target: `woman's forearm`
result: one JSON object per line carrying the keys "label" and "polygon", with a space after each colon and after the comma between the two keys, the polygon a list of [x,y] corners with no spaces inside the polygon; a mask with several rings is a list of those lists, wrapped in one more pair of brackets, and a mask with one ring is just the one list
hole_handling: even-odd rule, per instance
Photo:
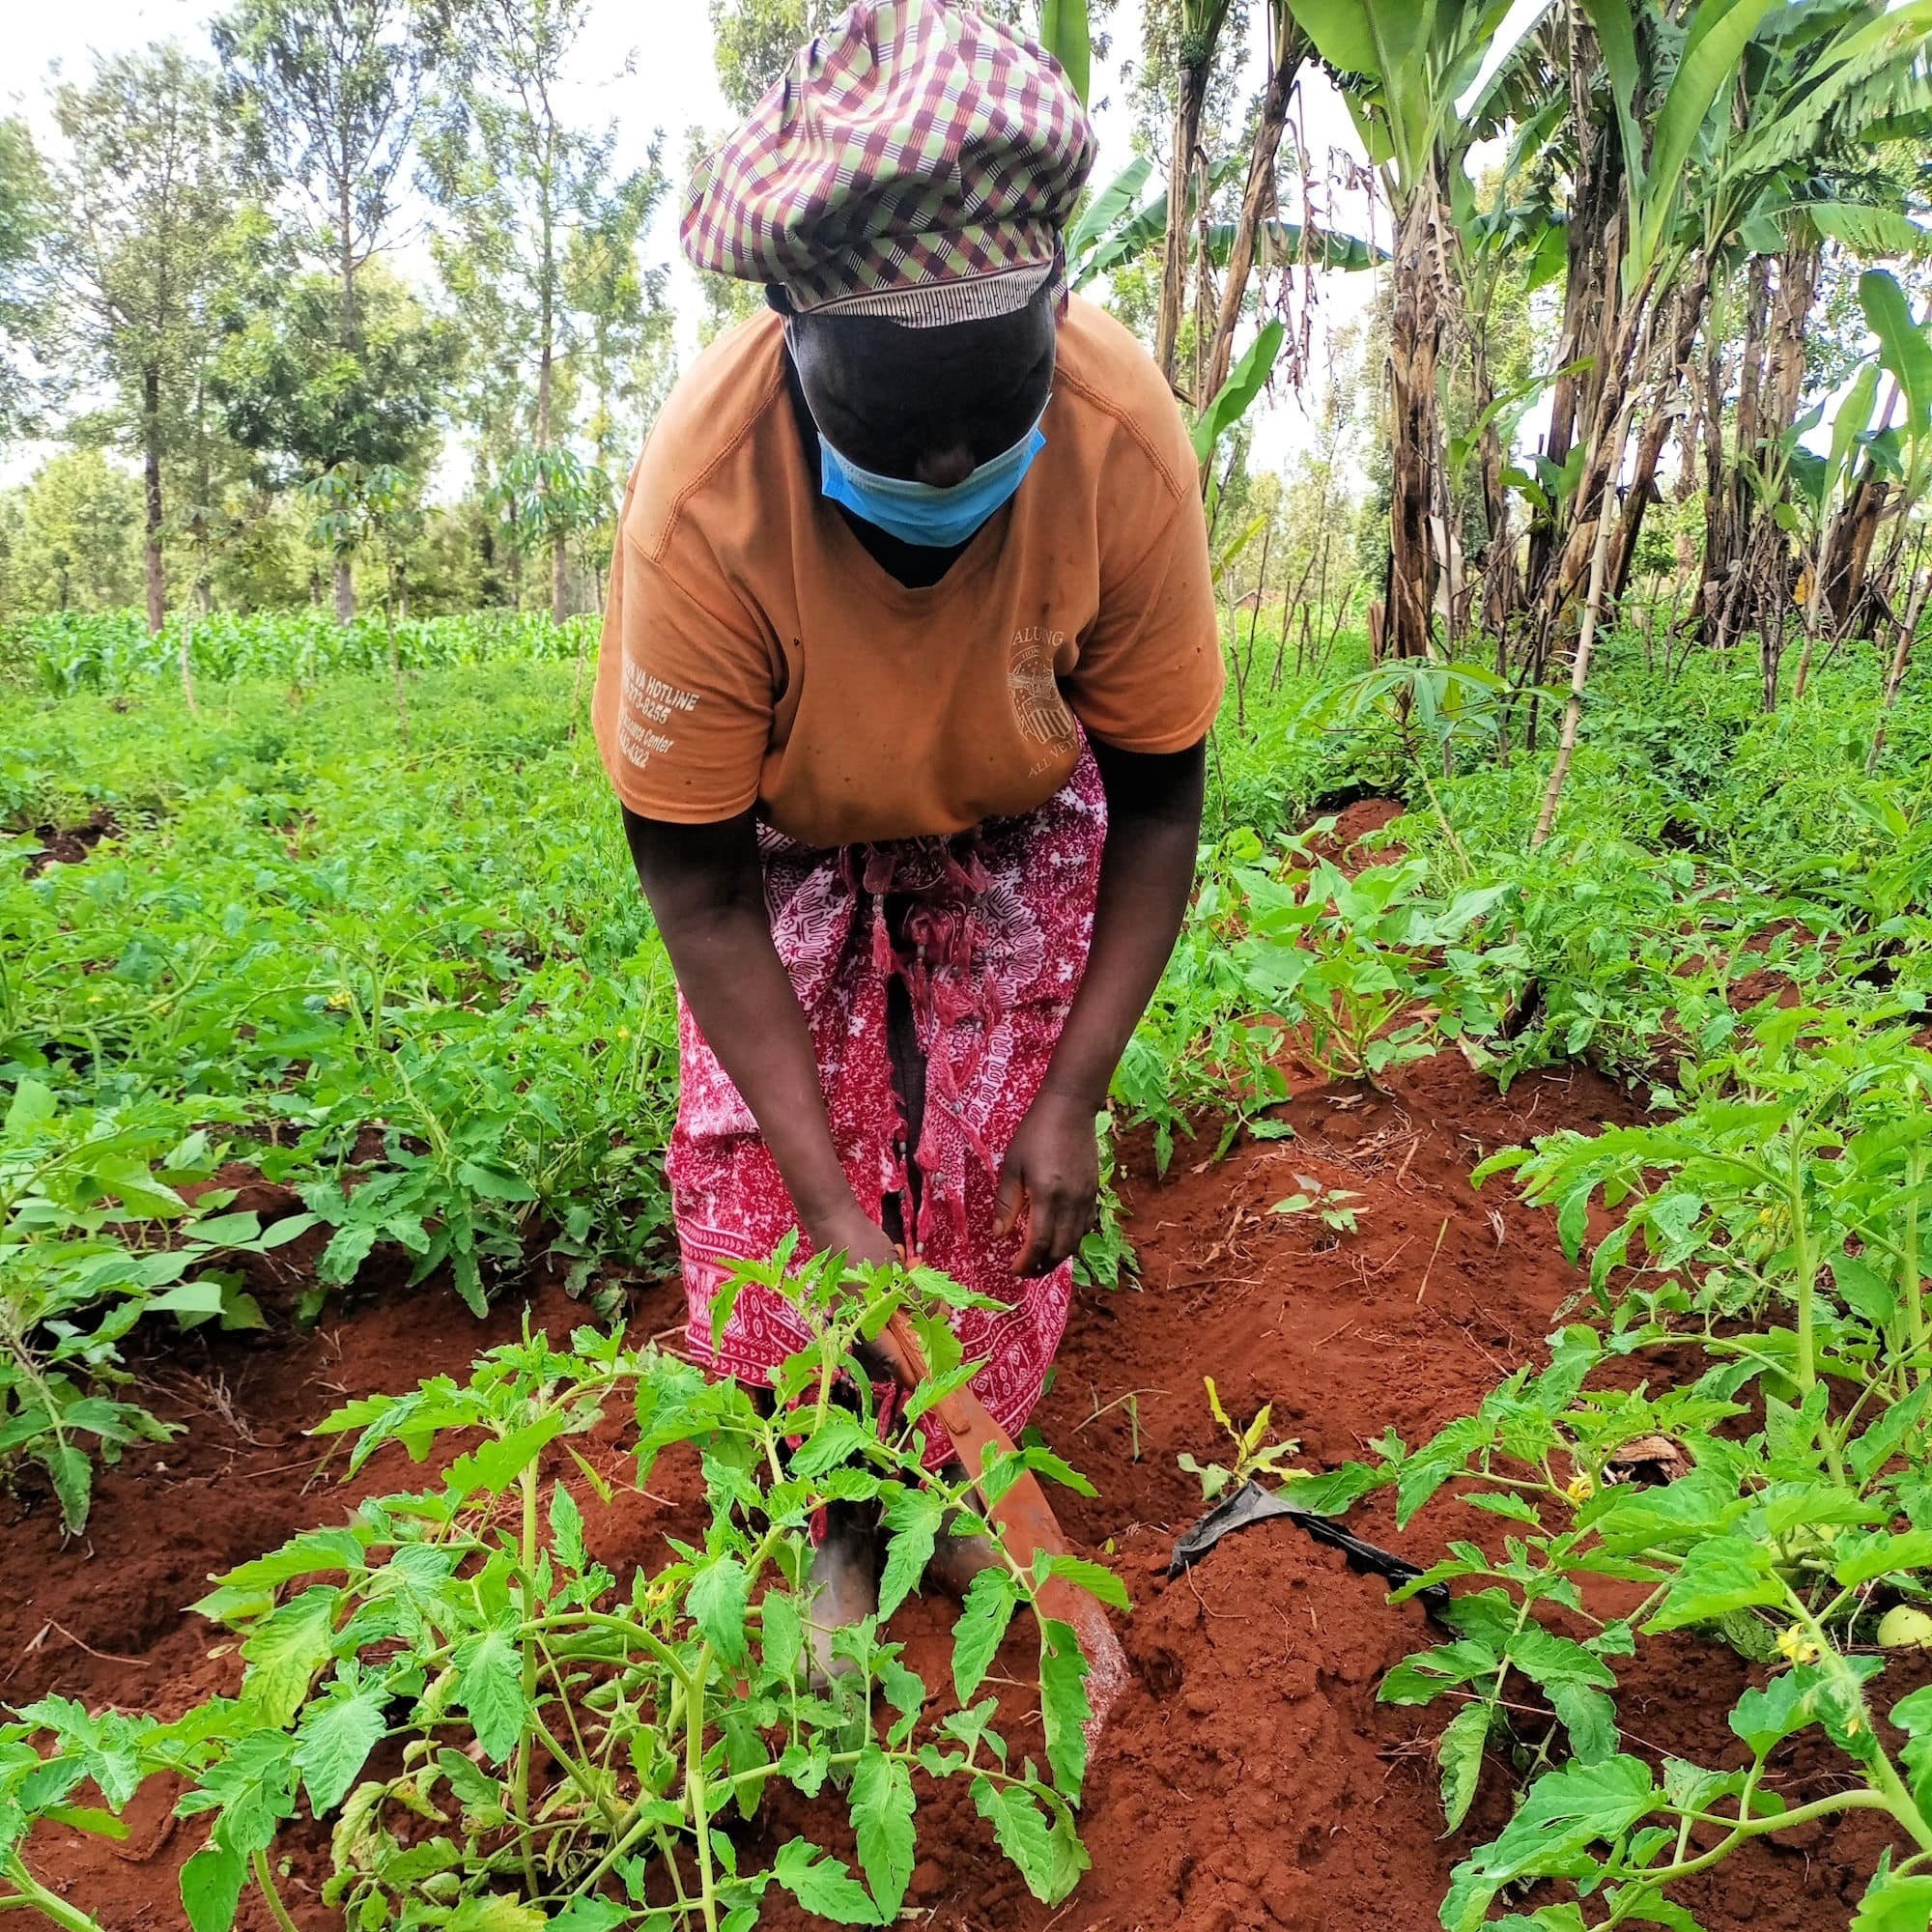
{"label": "woman's forearm", "polygon": [[750,817],[722,826],[676,827],[626,814],[626,826],[638,870],[685,999],[706,1041],[753,1114],[808,1232],[819,1245],[844,1241],[858,1206],[836,1152],[807,1021],[772,940]]}
{"label": "woman's forearm", "polygon": [[808,1026],[762,917],[734,910],[659,922],[677,978],[700,1031],[755,1119],[807,1230],[814,1230],[853,1205],[853,1196],[837,1156]]}
{"label": "woman's forearm", "polygon": [[1087,968],[1046,1076],[1044,1088],[1081,1102],[1093,1114],[1103,1108],[1115,1070],[1161,978],[1183,922],[1196,866],[1205,784],[1205,745],[1177,754],[1151,755],[1122,753],[1094,744],[1108,801],[1109,820]]}

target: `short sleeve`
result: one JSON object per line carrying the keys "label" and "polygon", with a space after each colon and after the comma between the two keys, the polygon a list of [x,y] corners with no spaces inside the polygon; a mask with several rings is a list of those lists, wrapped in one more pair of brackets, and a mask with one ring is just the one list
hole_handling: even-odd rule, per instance
{"label": "short sleeve", "polygon": [[703,598],[674,570],[647,555],[620,523],[611,572],[593,704],[594,732],[608,774],[622,802],[639,815],[680,823],[708,823],[734,816],[754,805],[772,730],[775,702],[771,654],[754,618],[733,606],[727,592]]}
{"label": "short sleeve", "polygon": [[1061,681],[1069,706],[1086,728],[1102,742],[1124,751],[1154,753],[1187,750],[1206,736],[1218,711],[1226,681],[1204,516],[1191,492],[1173,508],[1151,541],[1139,548],[1119,576],[1103,576],[1097,616],[1080,645],[1078,660]]}

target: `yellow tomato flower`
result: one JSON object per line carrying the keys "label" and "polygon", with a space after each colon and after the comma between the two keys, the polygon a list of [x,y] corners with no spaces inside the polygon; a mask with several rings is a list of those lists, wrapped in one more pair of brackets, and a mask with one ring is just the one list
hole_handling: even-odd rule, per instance
{"label": "yellow tomato flower", "polygon": [[1781,1632],[1777,1639],[1777,1648],[1787,1661],[1795,1664],[1808,1664],[1817,1662],[1820,1655],[1819,1647],[1799,1625],[1791,1625]]}

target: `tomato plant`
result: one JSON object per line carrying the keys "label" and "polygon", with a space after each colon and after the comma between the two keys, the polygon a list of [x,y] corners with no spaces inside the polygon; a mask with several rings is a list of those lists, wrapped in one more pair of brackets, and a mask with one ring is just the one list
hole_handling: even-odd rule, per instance
{"label": "tomato plant", "polygon": [[90,1507],[93,1453],[114,1460],[130,1441],[167,1439],[172,1431],[137,1404],[109,1393],[131,1382],[118,1347],[140,1320],[165,1314],[184,1329],[211,1321],[230,1329],[263,1326],[263,1316],[230,1261],[280,1247],[312,1224],[308,1216],[284,1216],[266,1229],[253,1212],[226,1212],[235,1191],[202,1190],[191,1208],[177,1185],[208,1179],[218,1159],[205,1130],[181,1135],[168,1110],[135,1105],[99,1112],[61,1110],[52,1092],[35,1080],[18,1082],[0,1126],[0,1473],[21,1461],[41,1466],[53,1486],[68,1529],[82,1529]]}
{"label": "tomato plant", "polygon": [[[251,1883],[286,1925],[275,1871],[276,1835],[300,1815],[333,1820],[327,1901],[362,1932],[427,1925],[748,1929],[774,1884],[835,1923],[882,1925],[897,1918],[914,1866],[919,1781],[956,1777],[1036,1895],[1057,1903],[1087,1865],[1074,1822],[1087,1764],[1085,1663],[1070,1628],[1038,1610],[1037,1588],[1058,1576],[1124,1608],[1122,1586],[1102,1566],[1061,1555],[1025,1568],[1004,1553],[970,1585],[953,1635],[950,1708],[941,1714],[886,1628],[946,1536],[987,1535],[986,1515],[1023,1469],[1086,1486],[1044,1449],[1016,1449],[974,1482],[926,1468],[917,1419],[972,1372],[944,1318],[967,1293],[930,1271],[848,1273],[838,1257],[787,1272],[787,1256],[741,1274],[786,1295],[813,1334],[761,1393],[585,1328],[563,1349],[535,1334],[485,1354],[467,1384],[440,1377],[407,1393],[350,1402],[318,1431],[351,1437],[347,1474],[395,1445],[440,1467],[427,1487],[365,1501],[348,1521],[311,1530],[223,1577],[198,1608],[235,1634],[246,1668],[240,1691],[167,1724],[95,1716],[57,1698],[27,1708],[0,1747],[0,1864],[21,1903],[40,1902],[14,1854],[32,1822],[101,1823],[70,1804],[82,1778],[94,1780],[112,1819],[145,1776],[170,1770],[188,1780],[177,1811],[211,1827],[181,1877],[193,1932],[225,1932]],[[874,1508],[887,1530],[877,1614],[827,1634],[831,1669],[813,1670],[810,1522],[829,1503]],[[673,1448],[696,1454],[703,1470],[704,1524],[655,1569],[614,1573],[594,1552]],[[780,1782],[810,1798],[841,1790],[857,1841],[859,1871],[801,1837],[760,1863],[744,1829]],[[854,1349],[902,1307],[915,1321],[934,1373],[883,1428]],[[1015,1619],[1034,1625],[1043,1763],[1012,1752],[987,1677]],[[614,1482],[572,1446],[621,1403],[631,1411],[635,1481]]]}

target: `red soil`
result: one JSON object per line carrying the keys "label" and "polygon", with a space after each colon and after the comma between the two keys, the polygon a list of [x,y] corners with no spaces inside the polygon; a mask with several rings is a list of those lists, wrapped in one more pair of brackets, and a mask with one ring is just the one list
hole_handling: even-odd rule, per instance
{"label": "red soil", "polygon": [[27,861],[26,877],[36,877],[51,864],[74,865],[84,862],[100,842],[120,837],[121,828],[114,815],[103,808],[99,808],[85,821],[67,827],[47,822],[31,828],[32,836],[40,841],[40,850]]}
{"label": "red soil", "polygon": [[[1383,1932],[1433,1927],[1451,1865],[1509,1815],[1510,1766],[1492,1758],[1469,1831],[1442,1842],[1431,1750],[1442,1715],[1377,1705],[1384,1668],[1430,1639],[1420,1613],[1284,1521],[1231,1536],[1187,1577],[1164,1579],[1171,1541],[1203,1507],[1175,1455],[1219,1453],[1200,1378],[1212,1373],[1230,1411],[1244,1419],[1265,1401],[1309,1467],[1346,1462],[1389,1425],[1413,1443],[1466,1408],[1539,1344],[1577,1283],[1546,1218],[1465,1178],[1483,1153],[1550,1128],[1632,1115],[1621,1093],[1588,1073],[1529,1077],[1501,1096],[1452,1053],[1402,1071],[1390,1095],[1311,1088],[1282,1109],[1294,1139],[1241,1143],[1218,1165],[1183,1148],[1163,1181],[1131,1157],[1127,1191],[1144,1277],[1139,1287],[1083,1294],[1038,1421],[1048,1440],[1095,1480],[1097,1500],[1066,1499],[1062,1516],[1076,1544],[1114,1559],[1137,1601],[1122,1634],[1136,1672],[1095,1756],[1084,1826],[1094,1870],[1057,1915],[1029,1900],[959,1790],[928,1794],[912,1898],[935,1932]],[[179,1441],[103,1471],[86,1541],[64,1545],[53,1509],[40,1501],[10,1526],[0,1587],[0,1697],[23,1702],[44,1691],[171,1712],[237,1678],[209,1627],[183,1611],[210,1576],[347,1508],[352,1497],[420,1479],[388,1451],[345,1491],[324,1474],[303,1429],[350,1394],[407,1386],[515,1333],[524,1311],[504,1307],[479,1325],[443,1291],[330,1309],[317,1333],[190,1341],[157,1369],[160,1410],[191,1425]],[[1859,1824],[1736,1856],[1685,1901],[1710,1932],[1816,1932],[1844,1927],[1883,1838]],[[165,1792],[139,1798],[125,1847],[46,1832],[33,1845],[35,1868],[117,1932],[183,1927],[176,1874],[202,1827],[169,1824]],[[1619,1700],[1630,1747],[1734,1762],[1724,1717],[1748,1668],[1721,1647],[1678,1637],[1647,1644]],[[646,1562],[666,1528],[693,1526],[695,1474],[666,1467],[653,1482],[668,1509],[627,1522],[607,1562]],[[1335,1237],[1310,1217],[1270,1213],[1300,1174],[1359,1195],[1360,1232]],[[1422,1562],[1469,1523],[1430,1512],[1401,1536],[1375,1505],[1360,1512],[1365,1532]],[[927,1683],[944,1684],[945,1605],[914,1603],[897,1629]],[[293,1846],[289,1898],[305,1928],[330,1922],[316,1897],[327,1843],[319,1831]],[[778,1810],[771,1833],[802,1828],[843,1853],[850,1844],[826,1806]],[[639,1341],[678,1318],[676,1289],[662,1286],[638,1299],[632,1332]],[[1791,1800],[1818,1794],[1827,1769],[1801,1757],[1782,1768]],[[532,1314],[561,1333],[585,1311],[545,1287]],[[783,1932],[812,1924],[776,1893],[763,1923]],[[251,1893],[242,1923],[268,1932]]]}

